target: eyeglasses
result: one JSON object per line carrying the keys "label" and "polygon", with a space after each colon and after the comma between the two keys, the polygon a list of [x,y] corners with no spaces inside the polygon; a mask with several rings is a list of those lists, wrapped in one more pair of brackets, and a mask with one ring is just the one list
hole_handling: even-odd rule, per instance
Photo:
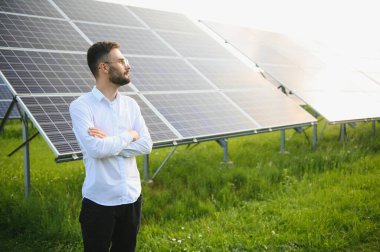
{"label": "eyeglasses", "polygon": [[130,66],[128,59],[127,59],[121,58],[123,59],[118,59],[115,61],[106,61],[102,63],[108,63],[106,64],[113,63],[118,63],[124,66],[128,66],[126,65]]}

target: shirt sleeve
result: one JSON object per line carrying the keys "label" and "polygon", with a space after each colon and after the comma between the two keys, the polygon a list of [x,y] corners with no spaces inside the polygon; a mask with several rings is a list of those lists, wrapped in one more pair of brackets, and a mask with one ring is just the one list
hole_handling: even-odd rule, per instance
{"label": "shirt sleeve", "polygon": [[148,154],[151,152],[153,143],[152,142],[150,134],[143,118],[141,114],[140,108],[138,107],[137,103],[135,103],[136,109],[136,119],[133,125],[133,130],[137,131],[138,132],[140,137],[138,140],[134,141],[127,146],[127,147],[120,151],[119,155],[125,157],[130,157],[139,155]]}
{"label": "shirt sleeve", "polygon": [[109,136],[102,139],[91,136],[88,133],[88,129],[91,127],[95,127],[94,125],[92,113],[91,109],[84,102],[75,101],[70,104],[70,115],[72,120],[73,130],[80,145],[82,149],[86,154],[93,158],[105,158],[113,156],[118,155],[120,151],[128,147],[133,140],[133,138],[129,132],[125,132],[117,136]]}

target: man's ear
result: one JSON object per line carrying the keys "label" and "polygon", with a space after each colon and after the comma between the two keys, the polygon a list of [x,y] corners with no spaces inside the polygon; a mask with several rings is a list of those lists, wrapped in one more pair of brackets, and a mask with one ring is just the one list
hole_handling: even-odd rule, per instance
{"label": "man's ear", "polygon": [[108,65],[104,63],[100,63],[99,66],[99,71],[102,71],[108,73],[108,69],[109,71],[108,66]]}

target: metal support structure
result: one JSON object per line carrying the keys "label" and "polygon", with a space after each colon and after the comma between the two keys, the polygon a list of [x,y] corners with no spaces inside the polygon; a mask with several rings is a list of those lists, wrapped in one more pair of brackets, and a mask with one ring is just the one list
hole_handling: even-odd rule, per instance
{"label": "metal support structure", "polygon": [[39,132],[36,132],[34,135],[25,141],[23,143],[10,153],[9,152],[8,157],[10,157],[20,149],[30,142],[32,140],[37,136],[39,135]]}
{"label": "metal support structure", "polygon": [[281,134],[280,149],[280,153],[284,154],[285,152],[285,129],[281,129],[280,134]]}
{"label": "metal support structure", "polygon": [[144,171],[145,181],[149,181],[149,176],[150,178],[149,171],[149,154],[147,154],[143,156],[144,160]]}
{"label": "metal support structure", "polygon": [[7,112],[6,112],[2,121],[0,125],[0,131],[1,133],[3,129],[7,120],[9,117],[16,103],[16,101],[17,100],[13,99],[7,110]]}
{"label": "metal support structure", "polygon": [[228,154],[228,139],[226,138],[222,138],[224,139],[218,139],[216,140],[219,145],[223,148],[223,163],[225,164],[229,164],[233,162],[231,161],[229,161]]}
{"label": "metal support structure", "polygon": [[344,143],[346,132],[346,124],[344,123],[342,123],[340,129],[340,139],[341,143]]}
{"label": "metal support structure", "polygon": [[315,149],[316,149],[317,145],[317,124],[314,124],[313,127],[313,133],[312,148]]}
{"label": "metal support structure", "polygon": [[[166,157],[159,167],[157,169],[150,180],[153,180],[164,166],[169,159],[174,153],[174,152],[177,148],[177,144],[176,146],[174,146],[172,150],[170,152]],[[147,179],[147,177],[145,174],[145,179]],[[149,170],[148,166],[147,169]],[[148,177],[148,182],[149,180],[149,179]],[[149,174],[147,175],[149,176]],[[148,165],[149,167],[149,164]]]}
{"label": "metal support structure", "polygon": [[25,197],[28,197],[30,193],[30,189],[31,185],[30,180],[30,158],[29,151],[28,132],[28,121],[26,117],[26,115],[23,115],[24,120],[22,120],[22,132],[23,142],[25,143],[23,149],[24,147],[24,187]]}

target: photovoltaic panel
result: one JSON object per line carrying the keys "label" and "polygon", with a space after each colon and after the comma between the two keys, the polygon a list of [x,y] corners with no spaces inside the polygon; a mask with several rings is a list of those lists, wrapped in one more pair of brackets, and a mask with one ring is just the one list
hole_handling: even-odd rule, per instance
{"label": "photovoltaic panel", "polygon": [[12,100],[13,98],[13,96],[6,84],[3,82],[1,76],[0,78],[0,100]]}
{"label": "photovoltaic panel", "polygon": [[132,68],[131,77],[132,83],[141,91],[173,91],[196,90],[200,90],[215,89],[182,59],[168,58],[161,58],[129,57]]}
{"label": "photovoltaic panel", "polygon": [[[9,90],[9,89],[2,78],[0,76],[0,117],[1,119],[5,117],[6,112],[7,112],[10,105],[13,99],[13,96]],[[14,107],[10,115],[9,114],[9,118],[19,118],[20,116],[16,108]]]}
{"label": "photovoltaic panel", "polygon": [[[80,152],[80,148],[72,131],[72,125],[69,110],[69,104],[79,96],[70,95],[68,96],[23,96],[19,97],[37,124],[39,125],[48,141],[54,148],[57,156],[63,156],[75,153]],[[152,139],[154,143],[166,142],[170,142],[179,138],[169,128],[150,108],[137,94],[127,94],[131,97],[139,104],[142,114],[150,131]]]}
{"label": "photovoltaic panel", "polygon": [[146,94],[144,95],[154,106],[179,132],[183,137],[188,138],[220,135],[224,134],[252,130],[260,127],[245,116],[236,108],[229,103],[220,93],[214,92],[208,92],[206,93],[188,93],[166,94]]}
{"label": "photovoltaic panel", "polygon": [[42,18],[5,14],[0,12],[0,46],[5,47],[31,48],[38,49],[67,50],[78,51],[87,51],[88,43],[67,21]]}
{"label": "photovoltaic panel", "polygon": [[200,58],[225,58],[230,59],[235,57],[205,33],[194,34],[190,33],[168,32],[159,31],[158,34],[164,38],[172,47],[185,57]]}
{"label": "photovoltaic panel", "polygon": [[[15,91],[19,94],[62,93],[76,93],[89,92],[95,83],[95,80],[88,68],[85,54],[60,53],[48,52],[24,51],[0,50],[0,69]],[[124,87],[120,91],[126,91],[131,89]]]}
{"label": "photovoltaic panel", "polygon": [[143,25],[130,13],[126,10],[124,6],[117,4],[103,2],[99,1],[85,0],[53,0],[59,7],[69,18],[73,20],[77,20],[95,22],[107,24],[115,24],[119,25],[139,27],[143,27]]}
{"label": "photovoltaic panel", "polygon": [[[303,100],[308,104],[313,104],[317,112],[331,122],[335,122],[337,117],[341,121],[352,121],[379,118],[380,97],[380,93],[356,92],[352,92],[342,91],[338,92],[318,91],[298,91]],[[330,105],[334,103],[334,107]]]}
{"label": "photovoltaic panel", "polygon": [[146,124],[150,132],[153,143],[168,142],[178,139],[178,135],[177,137],[173,132],[157,115],[138,95],[134,95],[128,94],[128,96],[132,97],[139,105],[142,114]]}
{"label": "photovoltaic panel", "polygon": [[77,96],[28,96],[26,97],[19,97],[19,98],[31,114],[30,118],[36,122],[36,123],[41,129],[40,133],[44,136],[57,156],[68,155],[80,152],[80,148],[77,142],[74,134],[72,130],[72,125],[70,115],[68,110],[70,102],[74,100]]}
{"label": "photovoltaic panel", "polygon": [[[324,52],[317,46],[312,46],[306,43],[292,39],[283,35],[263,32],[253,29],[248,29],[238,32],[240,28],[235,26],[228,26],[207,22],[203,22],[222,37],[237,48],[254,62],[259,63],[260,68],[300,98],[307,104],[324,117],[330,122],[351,121],[378,118],[380,117],[380,112],[373,109],[379,106],[377,100],[380,100],[380,85],[377,85],[372,81],[357,71],[353,70],[345,65],[343,60],[339,60],[334,57],[330,56],[328,52]],[[260,62],[256,62],[257,56],[256,52],[266,43],[268,50],[274,52],[271,56],[276,55],[278,51],[281,56],[276,63],[276,56],[266,61],[264,53]],[[365,100],[365,95],[373,97]],[[335,99],[331,94],[335,95]],[[356,105],[359,101],[360,105]]]}
{"label": "photovoltaic panel", "polygon": [[62,18],[62,17],[49,1],[45,0],[1,0],[0,9],[0,11],[16,13],[32,15],[41,16],[51,17]]}
{"label": "photovoltaic panel", "polygon": [[217,86],[221,89],[233,89],[250,88],[259,87],[265,85],[271,85],[263,77],[260,73],[255,71],[242,63],[241,61],[237,60],[219,60],[191,59],[190,62],[203,74]]}
{"label": "photovoltaic panel", "polygon": [[94,78],[89,71],[86,61],[86,54],[57,53],[25,51],[0,50],[0,69],[18,94],[53,93],[75,93],[88,92],[94,84]]}
{"label": "photovoltaic panel", "polygon": [[99,41],[118,41],[121,45],[121,50],[124,54],[149,55],[176,56],[176,54],[167,46],[152,33],[152,31],[146,29],[136,28],[120,27],[105,25],[82,23],[77,22],[76,24],[90,40],[94,42]]}
{"label": "photovoltaic panel", "polygon": [[231,98],[240,107],[260,124],[264,128],[269,128],[298,125],[305,125],[315,121],[315,118],[305,112],[302,108],[298,106],[284,94],[274,89],[274,87],[266,86],[258,88],[253,89],[255,90],[235,91],[226,91],[227,96]]}
{"label": "photovoltaic panel", "polygon": [[129,9],[139,16],[147,25],[153,29],[158,30],[163,30],[178,31],[194,33],[199,33],[200,29],[187,18],[183,14],[162,11],[142,8],[136,7],[131,7],[130,5]]}

